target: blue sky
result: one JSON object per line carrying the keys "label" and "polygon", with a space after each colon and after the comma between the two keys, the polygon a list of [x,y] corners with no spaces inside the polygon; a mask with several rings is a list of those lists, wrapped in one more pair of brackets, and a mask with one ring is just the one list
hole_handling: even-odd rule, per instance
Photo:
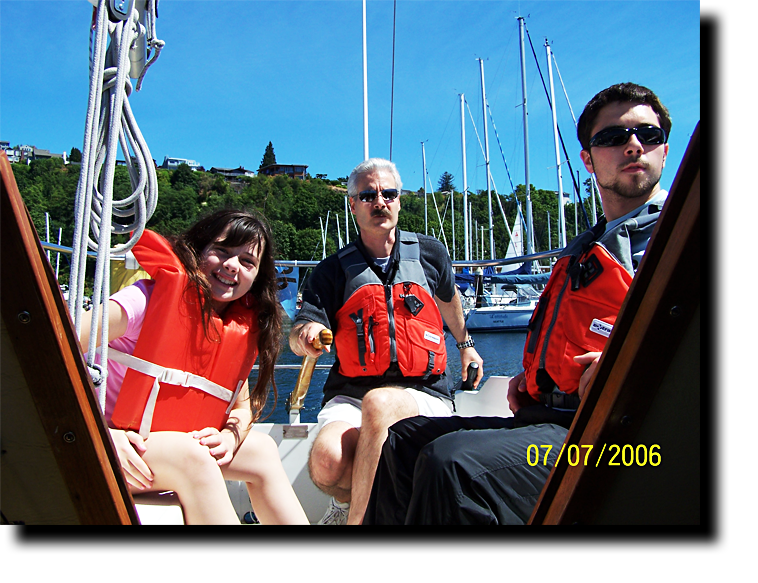
{"label": "blue sky", "polygon": [[[575,117],[597,91],[619,81],[633,81],[653,88],[670,110],[674,121],[668,167],[661,184],[668,189],[692,131],[700,117],[699,2],[398,0],[397,9],[392,157],[399,167],[406,189],[422,187],[422,140],[426,153],[427,171],[435,187],[442,172],[453,173],[458,190],[463,187],[459,93],[463,93],[483,143],[479,58],[483,59],[487,96],[502,146],[502,154],[491,125],[489,129],[491,172],[499,192],[511,192],[504,156],[514,185],[524,182],[523,126],[517,15],[523,15],[546,82],[545,37],[550,41]],[[273,143],[278,163],[308,164],[309,173],[343,178],[363,157],[362,4],[360,0],[292,1],[235,0],[160,1],[157,34],[167,45],[130,102],[153,157],[160,165],[166,155],[192,159],[205,166],[257,168],[269,140]],[[60,152],[82,147],[88,88],[88,30],[92,8],[88,1],[2,0],[0,7],[0,139]],[[393,20],[392,0],[367,1],[368,56],[369,155],[389,158]],[[551,113],[527,38],[526,44],[531,182],[538,188],[557,189]],[[579,158],[573,121],[557,74],[554,70],[558,120],[574,172],[588,178]],[[465,115],[469,189],[486,189],[483,155],[467,108]],[[569,190],[569,170],[563,165],[564,190]]]}

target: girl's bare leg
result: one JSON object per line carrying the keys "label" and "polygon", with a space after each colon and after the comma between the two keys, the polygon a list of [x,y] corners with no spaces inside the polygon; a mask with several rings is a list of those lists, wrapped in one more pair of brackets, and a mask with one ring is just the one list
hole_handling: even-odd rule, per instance
{"label": "girl's bare leg", "polygon": [[[147,450],[143,458],[154,474],[154,478],[152,490],[172,490],[177,493],[182,505],[187,524],[233,524],[240,525],[240,521],[232,505],[221,470],[216,460],[209,452],[208,448],[202,445],[188,433],[164,431],[166,432],[152,432],[146,442]],[[132,488],[133,494],[141,491]]]}
{"label": "girl's bare leg", "polygon": [[224,479],[245,481],[254,511],[261,524],[308,524],[308,520],[283,468],[275,441],[267,434],[252,430],[247,435],[231,463],[223,469]]}

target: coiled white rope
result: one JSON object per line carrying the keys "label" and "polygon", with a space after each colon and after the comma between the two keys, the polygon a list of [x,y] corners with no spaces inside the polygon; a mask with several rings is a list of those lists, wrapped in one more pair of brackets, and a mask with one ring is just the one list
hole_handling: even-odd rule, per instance
{"label": "coiled white rope", "polygon": [[[112,21],[109,17],[108,0],[99,0],[93,19],[91,35],[90,88],[83,147],[81,172],[76,194],[75,223],[68,303],[77,335],[81,332],[87,249],[97,250],[93,296],[92,329],[88,347],[87,364],[99,389],[100,408],[105,411],[108,341],[108,300],[110,284],[110,254],[125,254],[139,239],[156,206],[158,193],[156,170],[150,152],[133,116],[128,99],[132,89],[129,74],[131,66],[130,50],[144,40],[155,53],[139,74],[138,89],[141,84],[147,68],[155,62],[164,44],[155,37],[156,0],[136,0],[144,8],[139,10],[134,2],[124,20]],[[119,145],[126,161],[133,192],[123,200],[113,200],[113,182]],[[97,322],[101,322],[101,365],[96,365]],[[128,242],[111,247],[112,234],[129,234]]]}

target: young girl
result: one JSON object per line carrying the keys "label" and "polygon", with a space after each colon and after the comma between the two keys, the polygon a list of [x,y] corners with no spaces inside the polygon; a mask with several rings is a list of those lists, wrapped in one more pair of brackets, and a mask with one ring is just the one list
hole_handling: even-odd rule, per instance
{"label": "young girl", "polygon": [[[245,480],[255,513],[262,524],[307,524],[307,519],[283,469],[275,442],[266,434],[249,430],[266,403],[269,381],[275,388],[273,373],[280,347],[281,315],[278,303],[272,236],[267,226],[252,214],[224,209],[198,222],[185,233],[169,242],[147,229],[132,252],[151,277],[120,290],[109,299],[109,352],[105,414],[127,483],[133,493],[171,489],[180,497],[187,524],[240,524],[223,480]],[[258,381],[251,392],[246,379],[258,354],[260,358]],[[91,322],[83,322],[80,344],[88,347]]]}

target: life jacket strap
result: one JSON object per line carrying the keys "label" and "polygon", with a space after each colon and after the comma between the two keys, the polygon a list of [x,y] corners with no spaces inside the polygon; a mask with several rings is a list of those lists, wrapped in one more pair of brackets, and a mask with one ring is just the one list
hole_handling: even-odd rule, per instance
{"label": "life jacket strap", "polygon": [[365,337],[363,327],[363,309],[361,308],[355,313],[348,315],[352,319],[356,326],[356,330],[359,353],[359,362],[361,366],[365,367],[366,365],[365,359],[366,349]]}
{"label": "life jacket strap", "polygon": [[550,393],[543,393],[539,395],[540,402],[544,405],[550,408],[565,410],[570,410],[574,411],[578,409],[581,402],[580,396],[576,393],[569,394],[561,392],[552,392]]}
{"label": "life jacket strap", "polygon": [[228,414],[233,406],[244,381],[239,382],[234,392],[205,378],[186,371],[164,367],[114,349],[109,347],[107,358],[155,379],[143,415],[140,426],[139,433],[144,439],[148,438],[161,383],[198,389],[224,401],[229,403],[226,413]]}
{"label": "life jacket strap", "polygon": [[428,351],[428,362],[427,367],[422,377],[424,380],[428,379],[434,367],[435,357],[435,353],[432,351]]}

